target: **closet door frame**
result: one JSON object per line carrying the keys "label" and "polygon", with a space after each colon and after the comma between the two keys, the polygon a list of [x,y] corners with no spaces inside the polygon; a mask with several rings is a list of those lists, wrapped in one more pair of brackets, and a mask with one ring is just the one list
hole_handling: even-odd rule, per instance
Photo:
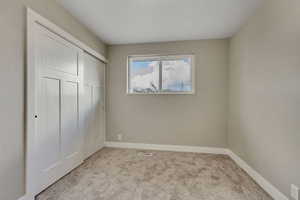
{"label": "closet door frame", "polygon": [[[38,78],[36,62],[35,41],[36,39],[35,34],[37,25],[41,26],[56,34],[86,52],[94,56],[105,63],[108,62],[106,58],[82,42],[47,19],[43,17],[29,8],[27,8],[27,51],[26,82],[26,96],[25,129],[25,196],[22,197],[22,199],[27,200],[33,200],[36,194],[36,190],[35,190],[37,182],[35,176],[35,153],[35,143],[34,139],[37,132],[37,105],[38,83],[37,78]],[[82,61],[80,61],[80,65],[84,65]]]}

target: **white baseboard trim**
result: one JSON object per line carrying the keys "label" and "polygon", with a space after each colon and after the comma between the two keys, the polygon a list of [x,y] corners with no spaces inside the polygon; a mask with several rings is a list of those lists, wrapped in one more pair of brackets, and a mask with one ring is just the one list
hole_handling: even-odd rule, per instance
{"label": "white baseboard trim", "polygon": [[204,153],[217,154],[227,154],[227,149],[223,148],[204,147],[192,146],[171,145],[149,144],[137,143],[133,143],[113,142],[105,142],[105,146],[107,147],[122,148],[135,149],[152,150],[167,151],[186,152]]}
{"label": "white baseboard trim", "polygon": [[148,144],[138,143],[133,143],[113,142],[105,142],[105,147],[122,148],[134,149],[153,150],[166,151],[187,152],[200,153],[221,154],[228,155],[231,159],[235,161],[243,170],[247,172],[249,176],[253,178],[256,182],[258,184],[275,200],[289,200],[289,199],[261,175],[255,170],[251,167],[243,160],[240,157],[230,150],[225,148],[202,147],[194,146],[169,145]]}
{"label": "white baseboard trim", "polygon": [[252,177],[256,182],[258,184],[275,200],[289,200],[289,198],[287,197],[282,193],[274,186],[261,175],[255,170],[251,167],[242,159],[240,157],[230,150],[227,150],[227,153],[231,158],[233,160],[245,171],[246,171],[248,175]]}
{"label": "white baseboard trim", "polygon": [[19,200],[26,200],[26,196],[23,196],[18,199]]}
{"label": "white baseboard trim", "polygon": [[31,196],[25,196],[27,195],[24,196],[19,198],[18,200],[35,200],[35,198]]}

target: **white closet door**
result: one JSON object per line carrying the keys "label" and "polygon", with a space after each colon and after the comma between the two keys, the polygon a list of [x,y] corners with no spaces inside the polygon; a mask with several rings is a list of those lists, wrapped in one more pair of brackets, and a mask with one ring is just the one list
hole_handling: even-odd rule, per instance
{"label": "white closet door", "polygon": [[35,41],[35,51],[37,78],[37,86],[38,90],[37,99],[37,131],[35,137],[35,146],[36,177],[37,181],[36,192],[40,192],[54,182],[63,176],[82,162],[82,153],[83,137],[80,131],[79,114],[79,100],[82,81],[80,71],[82,55],[83,51],[63,39],[57,35],[36,24]]}
{"label": "white closet door", "polygon": [[84,99],[85,99],[83,108],[84,118],[84,126],[83,133],[85,138],[84,151],[85,159],[91,155],[99,150],[104,146],[105,136],[105,64],[93,57],[88,54],[85,54],[84,59]]}
{"label": "white closet door", "polygon": [[93,106],[95,109],[95,126],[96,134],[94,148],[94,152],[98,151],[100,149],[104,146],[105,136],[105,107],[102,95],[104,95],[104,87],[100,86],[101,87],[95,86],[93,88]]}
{"label": "white closet door", "polygon": [[94,149],[93,148],[92,149],[93,145],[85,145],[88,144],[93,144],[94,140],[94,133],[95,133],[94,129],[94,125],[93,106],[92,108],[93,100],[93,87],[87,84],[85,84],[84,87],[84,92],[82,104],[82,111],[84,122],[83,120],[83,125],[84,145],[84,156],[85,158],[92,154]]}

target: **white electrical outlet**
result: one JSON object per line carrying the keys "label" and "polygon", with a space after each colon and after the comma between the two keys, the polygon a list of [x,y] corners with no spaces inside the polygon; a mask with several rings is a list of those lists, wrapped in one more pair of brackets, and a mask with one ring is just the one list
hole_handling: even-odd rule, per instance
{"label": "white electrical outlet", "polygon": [[118,141],[122,141],[123,137],[123,135],[121,134],[117,134],[117,137]]}
{"label": "white electrical outlet", "polygon": [[295,200],[300,200],[300,193],[299,195],[300,190],[296,185],[292,184],[291,187],[291,197]]}

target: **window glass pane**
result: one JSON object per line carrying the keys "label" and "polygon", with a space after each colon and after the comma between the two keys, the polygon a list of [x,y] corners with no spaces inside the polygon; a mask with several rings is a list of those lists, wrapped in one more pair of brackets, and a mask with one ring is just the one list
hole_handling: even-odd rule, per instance
{"label": "window glass pane", "polygon": [[129,81],[130,86],[129,91],[130,89],[130,93],[151,93],[158,92],[159,88],[159,61],[143,61],[134,60],[130,62],[130,83]]}
{"label": "window glass pane", "polygon": [[162,61],[162,91],[165,92],[191,92],[192,90],[192,72],[191,61],[190,57],[185,59],[169,60]]}

